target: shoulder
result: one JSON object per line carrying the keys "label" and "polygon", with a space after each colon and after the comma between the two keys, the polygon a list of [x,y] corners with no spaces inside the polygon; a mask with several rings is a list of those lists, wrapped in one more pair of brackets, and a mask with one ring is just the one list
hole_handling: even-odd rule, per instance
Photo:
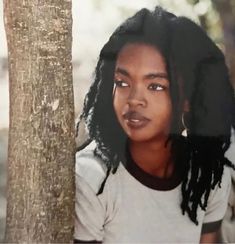
{"label": "shoulder", "polygon": [[228,199],[231,187],[231,172],[230,168],[224,166],[224,170],[221,182],[221,184],[216,186],[211,192],[208,200],[208,204],[205,215],[204,223],[210,223],[222,220],[225,214],[228,204]]}
{"label": "shoulder", "polygon": [[89,185],[92,189],[93,191],[97,193],[102,183],[106,176],[107,169],[104,163],[101,159],[94,155],[94,153],[95,145],[93,144],[87,147],[81,151],[80,151],[76,153],[76,163],[75,167],[76,177],[76,183],[81,185],[83,181],[84,182]]}
{"label": "shoulder", "polygon": [[231,186],[231,168],[230,168],[226,166],[224,168],[220,186],[219,184],[213,189],[209,198],[209,202],[210,201],[212,202],[217,200],[219,199],[217,198],[226,200],[229,194]]}
{"label": "shoulder", "polygon": [[232,174],[231,170],[232,170],[230,167],[224,166],[224,171],[222,176],[221,183],[220,187],[216,187],[219,188],[216,190],[224,191],[225,193],[229,191],[230,191],[231,183],[231,172]]}

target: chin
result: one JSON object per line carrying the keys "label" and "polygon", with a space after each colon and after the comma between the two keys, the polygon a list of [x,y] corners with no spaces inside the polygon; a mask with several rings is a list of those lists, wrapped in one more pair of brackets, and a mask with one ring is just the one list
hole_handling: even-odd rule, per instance
{"label": "chin", "polygon": [[128,137],[130,141],[137,142],[145,142],[153,140],[154,138],[150,136],[145,135],[147,134],[138,133],[140,134],[136,133],[131,133],[133,134],[127,134]]}
{"label": "chin", "polygon": [[126,133],[130,141],[135,142],[143,143],[150,142],[157,142],[164,141],[168,139],[169,135],[161,133],[157,134],[147,134],[147,133],[143,131],[144,132]]}

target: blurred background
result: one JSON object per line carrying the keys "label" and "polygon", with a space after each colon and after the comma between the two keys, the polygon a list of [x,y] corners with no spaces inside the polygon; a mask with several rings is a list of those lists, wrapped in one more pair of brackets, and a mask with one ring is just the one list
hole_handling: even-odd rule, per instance
{"label": "blurred background", "polygon": [[[102,47],[116,27],[125,19],[141,8],[145,7],[153,10],[156,5],[159,5],[178,15],[183,15],[190,18],[202,26],[221,49],[225,52],[228,65],[231,69],[231,76],[234,83],[235,61],[235,20],[235,0],[138,0],[73,0],[73,60],[74,86],[76,118],[81,110],[84,97],[92,80],[94,70],[99,52]],[[9,99],[7,65],[7,50],[3,20],[3,4],[0,0],[0,243],[3,238],[5,222],[6,202],[5,198],[6,180],[7,140],[8,135],[9,111]],[[231,159],[235,162],[235,158],[234,146],[232,146],[228,154]]]}

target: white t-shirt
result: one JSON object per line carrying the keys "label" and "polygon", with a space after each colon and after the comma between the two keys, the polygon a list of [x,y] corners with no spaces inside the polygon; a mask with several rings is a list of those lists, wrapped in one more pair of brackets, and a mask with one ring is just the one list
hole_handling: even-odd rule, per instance
{"label": "white t-shirt", "polygon": [[[221,239],[223,243],[235,243],[235,195],[235,171],[231,169],[232,186],[231,189],[228,203],[228,207],[224,218],[222,223],[221,230]],[[231,144],[225,155],[226,156],[227,156],[230,161],[235,165],[235,132],[233,129],[231,139]]]}
{"label": "white t-shirt", "polygon": [[93,150],[84,150],[76,154],[76,206],[75,231],[74,238],[79,240],[88,241],[96,240],[106,243],[199,243],[202,227],[204,224],[205,230],[209,232],[214,230],[222,219],[226,210],[231,181],[229,170],[225,167],[221,188],[217,187],[212,191],[208,200],[208,206],[206,212],[199,208],[197,213],[198,225],[192,222],[186,214],[182,216],[182,211],[180,207],[181,199],[181,183],[176,181],[171,184],[167,189],[158,189],[158,186],[154,185],[154,176],[149,175],[140,169],[137,165],[125,168],[121,162],[115,174],[110,173],[105,184],[102,194],[96,195],[106,175],[106,168],[101,160],[93,155]]}

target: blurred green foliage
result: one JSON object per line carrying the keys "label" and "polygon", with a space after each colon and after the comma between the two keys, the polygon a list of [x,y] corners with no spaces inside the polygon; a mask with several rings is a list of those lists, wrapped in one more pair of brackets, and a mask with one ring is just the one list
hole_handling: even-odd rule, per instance
{"label": "blurred green foliage", "polygon": [[223,33],[219,14],[215,7],[213,3],[213,0],[187,0],[189,4],[191,4],[193,7],[200,21],[201,26],[220,47],[223,48]]}

